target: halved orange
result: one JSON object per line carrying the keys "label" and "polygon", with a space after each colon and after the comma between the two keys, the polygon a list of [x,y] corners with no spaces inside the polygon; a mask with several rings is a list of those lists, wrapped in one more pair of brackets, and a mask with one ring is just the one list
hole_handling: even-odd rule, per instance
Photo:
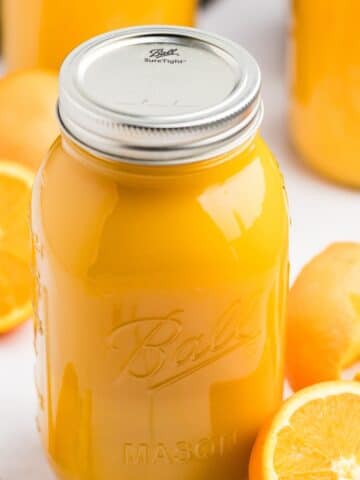
{"label": "halved orange", "polygon": [[0,160],[0,333],[6,332],[30,317],[32,312],[31,304],[33,289],[33,283],[30,268],[31,251],[30,232],[28,217],[32,185],[34,176],[31,170],[15,163]]}
{"label": "halved orange", "polygon": [[360,383],[348,381],[335,381],[322,383],[300,391],[283,404],[282,408],[262,430],[257,439],[251,457],[249,472],[249,480],[359,480],[360,476]]}

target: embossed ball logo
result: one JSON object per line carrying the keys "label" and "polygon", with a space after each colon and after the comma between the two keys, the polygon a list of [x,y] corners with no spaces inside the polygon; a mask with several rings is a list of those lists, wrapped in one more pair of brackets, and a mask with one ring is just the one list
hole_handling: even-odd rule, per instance
{"label": "embossed ball logo", "polygon": [[120,368],[120,376],[126,375],[139,380],[147,380],[147,389],[156,390],[171,385],[212,364],[228,354],[254,341],[254,336],[257,337],[259,332],[249,332],[246,326],[250,315],[254,313],[255,304],[251,303],[245,306],[238,302],[234,302],[217,318],[206,333],[190,333],[184,322],[185,311],[181,310],[171,311],[163,316],[136,317],[127,322],[122,323],[114,329],[108,340],[110,348],[119,352]]}

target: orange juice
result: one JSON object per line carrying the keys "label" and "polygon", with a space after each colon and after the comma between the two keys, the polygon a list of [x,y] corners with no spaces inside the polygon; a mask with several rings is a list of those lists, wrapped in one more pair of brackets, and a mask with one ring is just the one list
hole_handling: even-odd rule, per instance
{"label": "orange juice", "polygon": [[338,182],[360,188],[360,38],[358,34],[358,26],[360,19],[360,3],[356,0],[341,1],[337,0],[293,0],[293,23],[291,31],[292,51],[292,80],[290,110],[290,125],[293,142],[308,164],[322,174]]}
{"label": "orange juice", "polygon": [[245,478],[250,449],[260,425],[278,406],[282,399],[284,316],[288,275],[288,217],[282,177],[269,149],[257,133],[262,117],[262,104],[259,95],[260,73],[254,59],[241,47],[222,38],[191,29],[150,27],[116,32],[96,38],[75,50],[66,60],[60,75],[59,121],[63,130],[38,174],[33,193],[32,224],[37,289],[35,335],[39,405],[38,421],[45,449],[58,478],[65,480],[151,479],[212,480]]}
{"label": "orange juice", "polygon": [[4,53],[6,67],[10,71],[34,67],[58,69],[66,55],[80,43],[95,35],[114,29],[135,25],[150,24],[157,24],[194,25],[195,19],[197,0],[93,0],[89,1],[83,0],[2,0],[3,5]]}

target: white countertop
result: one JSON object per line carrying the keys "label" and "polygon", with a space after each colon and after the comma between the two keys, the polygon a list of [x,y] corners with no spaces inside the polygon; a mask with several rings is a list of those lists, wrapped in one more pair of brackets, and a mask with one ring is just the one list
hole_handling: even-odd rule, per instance
{"label": "white countertop", "polygon": [[[327,183],[304,168],[290,147],[287,135],[286,104],[286,68],[287,0],[221,0],[201,15],[200,26],[225,35],[241,43],[252,52],[259,62],[263,73],[263,93],[266,111],[262,132],[278,159],[286,180],[292,221],[291,242],[292,277],[307,260],[329,243],[339,240],[351,240],[360,241],[360,193],[340,188]],[[0,339],[0,480],[49,480],[53,478],[42,454],[34,421],[36,406],[33,384],[33,359],[31,323],[29,323],[17,331]]]}

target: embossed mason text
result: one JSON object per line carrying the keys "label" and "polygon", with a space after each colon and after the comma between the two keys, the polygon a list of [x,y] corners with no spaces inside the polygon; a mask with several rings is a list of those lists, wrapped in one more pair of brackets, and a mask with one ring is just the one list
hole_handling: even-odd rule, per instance
{"label": "embossed mason text", "polygon": [[187,463],[194,461],[206,460],[215,456],[222,457],[226,452],[231,450],[237,445],[238,439],[238,434],[235,430],[233,433],[220,435],[215,437],[206,437],[194,442],[187,440],[177,441],[172,445],[168,445],[162,442],[151,444],[146,442],[136,443],[127,443],[123,444],[122,453],[123,463],[128,465],[164,464]]}

